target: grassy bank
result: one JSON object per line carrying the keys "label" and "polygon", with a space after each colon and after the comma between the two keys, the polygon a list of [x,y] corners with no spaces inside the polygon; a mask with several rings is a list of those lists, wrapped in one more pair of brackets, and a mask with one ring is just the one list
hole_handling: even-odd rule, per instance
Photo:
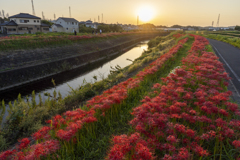
{"label": "grassy bank", "polygon": [[[52,95],[48,94],[48,100],[45,101],[45,103],[41,102],[37,105],[34,99],[35,93],[32,94],[33,100],[29,100],[28,102],[24,102],[21,98],[20,94],[18,98],[14,103],[9,103],[9,107],[8,111],[9,113],[9,117],[7,123],[3,127],[0,133],[0,138],[1,142],[0,149],[2,150],[6,148],[11,144],[16,142],[19,138],[29,136],[34,132],[46,124],[45,121],[49,119],[53,116],[57,114],[61,114],[67,110],[79,107],[79,103],[80,104],[91,97],[99,94],[103,91],[117,84],[121,81],[125,81],[127,77],[132,76],[135,70],[147,63],[155,59],[161,55],[167,52],[176,42],[172,40],[172,35],[170,35],[164,38],[167,40],[161,43],[161,48],[156,47],[156,46],[149,51],[145,51],[142,56],[135,60],[133,64],[123,69],[117,69],[113,70],[111,75],[107,78],[93,84],[89,83],[84,85],[79,88],[72,90],[72,93],[63,100],[62,99],[60,94],[55,92]],[[5,103],[6,102],[2,101],[2,113],[6,112],[5,111]],[[39,99],[43,99],[40,96]],[[0,117],[4,116],[2,114]]]}
{"label": "grassy bank", "polygon": [[[41,134],[45,134],[47,129],[52,137],[56,136],[61,139],[61,149],[56,153],[64,159],[72,159],[76,158],[78,159],[80,155],[78,150],[82,148],[83,155],[87,157],[84,158],[90,157],[86,153],[86,149],[92,141],[96,141],[99,135],[95,133],[96,129],[96,127],[103,128],[103,126],[108,130],[112,130],[111,127],[112,123],[111,119],[116,118],[125,117],[125,114],[123,113],[118,117],[118,113],[125,109],[124,104],[129,100],[128,107],[132,106],[131,102],[132,103],[138,103],[138,101],[141,97],[139,97],[139,92],[143,97],[145,91],[146,93],[153,80],[158,80],[160,75],[168,74],[174,65],[178,65],[179,60],[178,58],[185,55],[179,55],[178,51],[186,54],[187,49],[182,51],[182,49],[186,49],[187,46],[183,46],[186,42],[188,38],[182,37],[182,39],[175,47],[152,63],[143,71],[138,73],[135,79],[131,78],[104,92],[100,97],[103,96],[106,98],[100,98],[99,100],[103,102],[97,103],[98,105],[94,105],[98,99],[99,95],[88,101],[88,105],[92,106],[89,108],[77,109],[73,111],[69,111],[64,114],[66,117],[59,116],[55,116],[52,121],[48,121],[53,128],[49,131],[50,128],[43,128],[34,134],[35,139],[37,138],[38,143],[43,142],[35,147],[43,144],[47,145],[42,138],[47,138],[41,136]],[[77,118],[75,116],[83,120],[74,123],[68,122],[70,126],[66,128],[77,127],[83,128],[81,130],[73,140],[71,134],[64,135],[65,131],[61,129],[66,127],[65,124],[64,119],[68,120]],[[108,104],[103,99],[112,97],[113,95],[116,102],[110,102],[115,104],[109,109],[99,108],[101,103],[105,103],[103,107]],[[57,144],[58,142],[54,140],[50,142],[53,143],[53,149],[51,146],[50,153],[58,148]],[[74,130],[69,130],[71,133],[77,131],[72,128]],[[81,122],[84,122],[84,126],[82,126]],[[95,159],[97,155],[93,155],[94,159]],[[107,142],[104,138],[103,143]],[[78,112],[81,112],[81,115],[78,115]],[[137,96],[139,99],[134,100]],[[118,129],[121,128],[117,124]],[[111,136],[111,133],[107,136]],[[51,155],[55,156],[56,154]]]}
{"label": "grassy bank", "polygon": [[66,34],[57,35],[53,34],[47,35],[49,34],[43,35],[39,35],[33,36],[29,35],[25,36],[18,36],[4,37],[0,37],[0,51],[4,51],[22,49],[31,49],[49,47],[60,46],[65,45],[69,45],[73,44],[77,42],[85,43],[85,42],[101,40],[122,36],[131,35],[145,35],[153,33],[160,33],[158,32],[123,32],[121,33],[107,33],[95,35],[87,34],[72,35]]}
{"label": "grassy bank", "polygon": [[226,35],[213,34],[209,34],[204,36],[207,38],[214,39],[220,41],[231,44],[232,45],[236,47],[240,48],[240,38],[238,37],[230,37]]}
{"label": "grassy bank", "polygon": [[115,160],[120,159],[182,159],[180,160],[189,159],[221,159],[239,159],[239,149],[240,145],[239,136],[239,114],[238,105],[230,101],[230,97],[231,93],[227,91],[227,84],[228,77],[224,70],[223,65],[218,59],[214,53],[205,51],[212,51],[212,48],[208,45],[208,41],[202,37],[194,35],[195,39],[191,49],[188,53],[187,57],[182,60],[182,66],[174,71],[166,78],[162,78],[162,82],[153,85],[154,89],[155,95],[143,98],[140,105],[133,110],[132,114],[134,118],[130,121],[130,125],[135,129],[129,133],[112,137],[112,148],[109,150],[107,159]]}
{"label": "grassy bank", "polygon": [[[73,159],[104,159],[110,146],[110,140],[114,134],[115,135],[132,132],[133,128],[127,123],[134,117],[131,114],[132,109],[141,103],[140,101],[143,97],[148,96],[151,91],[152,91],[151,86],[156,83],[161,79],[158,77],[166,77],[170,71],[181,64],[181,60],[186,54],[188,49],[189,51],[193,39],[189,39],[188,43],[184,44],[184,48],[180,49],[176,55],[172,58],[165,62],[163,66],[153,75],[150,75],[145,78],[143,82],[140,83],[138,88],[130,91],[127,98],[121,104],[113,107],[120,108],[115,112],[113,112],[113,116],[108,116],[99,119],[95,124],[94,133],[96,137],[82,133],[82,137],[86,143],[81,144],[81,147],[76,150],[74,155],[69,156]],[[105,114],[108,115],[110,113]]]}

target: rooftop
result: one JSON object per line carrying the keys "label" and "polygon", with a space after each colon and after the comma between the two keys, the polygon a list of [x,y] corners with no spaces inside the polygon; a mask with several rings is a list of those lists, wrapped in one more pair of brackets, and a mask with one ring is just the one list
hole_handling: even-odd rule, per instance
{"label": "rooftop", "polygon": [[22,18],[35,19],[42,19],[39,17],[37,17],[33,15],[31,15],[27,13],[22,13],[8,17],[11,18]]}
{"label": "rooftop", "polygon": [[76,19],[72,18],[58,17],[64,20],[66,22],[77,22],[78,24],[78,21]]}
{"label": "rooftop", "polygon": [[1,24],[0,25],[1,26],[18,26],[18,24],[13,21],[8,21],[10,22],[5,22]]}

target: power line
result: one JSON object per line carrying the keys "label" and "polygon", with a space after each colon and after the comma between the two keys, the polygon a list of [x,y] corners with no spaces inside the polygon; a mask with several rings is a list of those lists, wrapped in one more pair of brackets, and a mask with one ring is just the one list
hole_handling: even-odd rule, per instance
{"label": "power line", "polygon": [[102,24],[103,22],[103,13],[102,15]]}

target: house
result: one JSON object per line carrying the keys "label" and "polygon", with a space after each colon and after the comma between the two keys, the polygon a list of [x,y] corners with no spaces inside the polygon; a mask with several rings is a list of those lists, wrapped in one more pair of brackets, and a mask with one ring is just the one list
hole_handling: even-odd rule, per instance
{"label": "house", "polygon": [[92,28],[97,29],[97,27],[101,24],[97,22],[92,23],[94,22],[90,20],[86,20],[88,21],[83,21],[79,22],[79,26],[84,26]]}
{"label": "house", "polygon": [[72,18],[68,18],[60,17],[56,20],[55,24],[51,25],[53,26],[51,27],[53,32],[60,32],[73,33],[75,31],[79,33],[79,23],[76,19]]}
{"label": "house", "polygon": [[93,24],[91,20],[89,20],[85,22],[85,26],[88,27],[94,28],[94,22]]}
{"label": "house", "polygon": [[12,16],[9,17],[10,20],[11,21],[0,24],[1,29],[2,33],[11,34],[25,34],[27,33],[34,34],[37,32],[42,32],[46,33],[49,32],[49,28],[50,26],[46,24],[42,24],[41,22],[41,18],[31,15],[27,13],[22,13]]}
{"label": "house", "polygon": [[85,26],[86,21],[85,23],[85,21],[81,21],[80,23],[79,21],[79,26]]}

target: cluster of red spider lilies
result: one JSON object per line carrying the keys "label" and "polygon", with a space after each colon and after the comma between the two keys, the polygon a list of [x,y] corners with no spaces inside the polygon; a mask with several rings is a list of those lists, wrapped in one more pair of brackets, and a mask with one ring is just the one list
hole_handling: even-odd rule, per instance
{"label": "cluster of red spider lilies", "polygon": [[[203,37],[195,35],[191,35],[195,40],[187,57],[183,59],[181,68],[175,70],[165,78],[162,79],[163,84],[155,84],[153,87],[157,96],[151,97],[146,97],[142,101],[141,105],[133,109],[134,119],[130,121],[130,125],[134,128],[136,132],[130,135],[125,135],[115,136],[112,141],[113,145],[108,154],[108,160],[135,159],[153,159],[176,160],[201,159],[207,157],[214,159],[234,159],[238,158],[239,154],[240,143],[239,139],[240,121],[234,118],[238,115],[240,115],[237,104],[229,102],[230,92],[226,90],[228,75],[224,71],[223,65],[215,54],[211,52],[206,52],[207,39]],[[228,153],[231,149],[232,153]]]}
{"label": "cluster of red spider lilies", "polygon": [[178,34],[174,34],[173,37],[177,38],[176,39],[181,37],[185,35],[184,34],[176,33]]}
{"label": "cluster of red spider lilies", "polygon": [[[12,36],[0,37],[0,40],[8,40],[23,39],[30,39],[35,37],[31,36],[23,36],[19,35],[21,36]],[[41,38],[45,38],[56,37],[60,38],[63,37],[67,38],[65,37],[72,37],[70,38],[74,37],[81,38],[87,37],[86,36],[86,35],[79,36],[69,35],[57,35],[59,36],[55,35],[51,36],[50,35],[48,36],[40,35],[36,37]],[[124,32],[120,33],[118,32],[114,33],[114,32],[112,33],[100,34],[91,36],[87,36],[88,37],[95,37],[110,36],[116,35],[127,34],[131,34],[136,32]]]}
{"label": "cluster of red spider lilies", "polygon": [[[47,122],[51,126],[46,126],[42,128],[32,135],[32,136],[37,143],[38,144],[30,145],[30,141],[27,137],[19,141],[21,143],[16,148],[16,150],[10,150],[0,153],[0,159],[16,159],[20,160],[37,159],[51,155],[51,158],[58,156],[54,153],[61,148],[65,152],[70,153],[74,153],[74,145],[78,145],[83,141],[79,139],[81,136],[81,132],[83,129],[88,132],[86,133],[95,136],[93,131],[94,127],[94,123],[92,123],[96,121],[101,117],[106,115],[104,114],[109,110],[118,110],[112,106],[120,103],[127,98],[128,91],[131,89],[137,88],[143,80],[145,76],[153,74],[160,68],[164,65],[164,63],[174,56],[183,45],[183,44],[187,42],[188,38],[184,39],[179,41],[177,45],[172,48],[169,52],[163,55],[158,59],[152,63],[143,71],[137,74],[137,78],[131,78],[123,82],[104,92],[100,95],[93,98],[87,102],[88,111],[79,108],[73,111],[68,111],[63,114],[63,116],[57,115]],[[105,116],[114,116],[112,111]]]}
{"label": "cluster of red spider lilies", "polygon": [[45,45],[62,43],[64,42],[69,43],[78,41],[84,39],[88,39],[100,37],[107,37],[121,35],[133,34],[135,32],[124,32],[122,33],[110,33],[94,35],[82,35],[76,36],[72,35],[52,36],[39,36],[36,38],[37,37],[27,36],[22,36],[4,37],[0,37],[0,49],[3,48],[3,49],[9,47],[11,48],[11,46],[19,45],[20,47],[25,45],[30,46],[34,46]]}

